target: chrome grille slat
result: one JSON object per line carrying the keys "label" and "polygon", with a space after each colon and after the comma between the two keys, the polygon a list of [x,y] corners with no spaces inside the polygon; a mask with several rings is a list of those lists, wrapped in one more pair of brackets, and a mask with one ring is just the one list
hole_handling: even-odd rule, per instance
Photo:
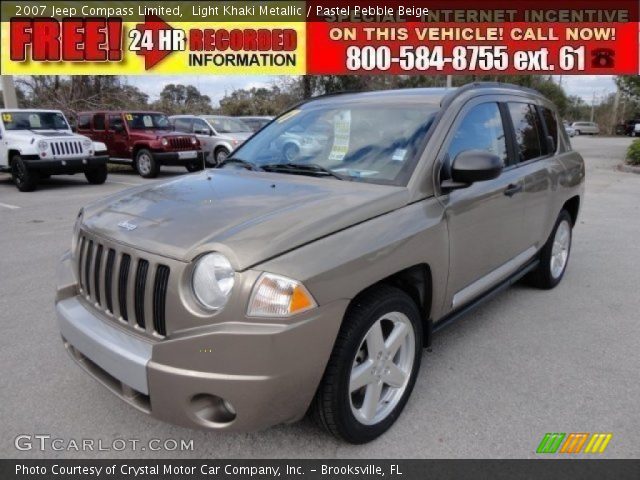
{"label": "chrome grille slat", "polygon": [[87,249],[84,256],[85,257],[84,270],[85,287],[86,295],[90,297],[91,295],[91,269],[93,257],[93,242],[91,239],[88,244]]}
{"label": "chrome grille slat", "polygon": [[107,254],[107,258],[105,268],[105,300],[108,313],[114,313],[113,304],[113,275],[115,259],[115,249],[110,248]]}
{"label": "chrome grille slat", "polygon": [[103,251],[103,245],[99,244],[96,250],[93,272],[94,272],[94,289],[96,302],[98,305],[102,305],[101,300],[103,298],[101,295],[101,288],[100,284]]}

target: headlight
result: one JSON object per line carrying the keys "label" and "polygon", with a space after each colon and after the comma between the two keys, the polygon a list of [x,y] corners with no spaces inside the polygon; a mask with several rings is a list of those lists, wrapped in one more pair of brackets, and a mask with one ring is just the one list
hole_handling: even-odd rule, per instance
{"label": "headlight", "polygon": [[221,309],[226,305],[234,285],[234,278],[235,272],[228,259],[224,255],[214,252],[203,256],[198,260],[192,276],[192,286],[194,294],[198,301],[206,308],[210,310],[217,311]]}
{"label": "headlight", "polygon": [[161,142],[163,146],[167,146],[169,143],[167,138],[162,138]]}
{"label": "headlight", "polygon": [[82,143],[82,145],[86,148],[90,148],[92,145],[92,141],[90,139],[86,138],[85,138]]}
{"label": "headlight", "polygon": [[317,304],[309,292],[301,283],[283,276],[267,273],[261,275],[253,289],[247,312],[248,317],[288,317],[317,307]]}
{"label": "headlight", "polygon": [[192,137],[191,139],[191,143],[194,145],[196,145],[198,141],[196,137]]}
{"label": "headlight", "polygon": [[40,140],[37,144],[38,149],[41,151],[46,151],[48,147],[48,142],[44,140]]}

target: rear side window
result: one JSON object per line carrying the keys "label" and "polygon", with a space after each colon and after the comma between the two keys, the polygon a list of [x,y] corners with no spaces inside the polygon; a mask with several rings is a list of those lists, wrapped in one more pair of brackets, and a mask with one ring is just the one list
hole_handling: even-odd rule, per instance
{"label": "rear side window", "polygon": [[103,114],[95,114],[93,120],[93,126],[94,130],[104,130],[105,128],[105,115]]}
{"label": "rear side window", "polygon": [[523,162],[543,156],[544,150],[542,140],[542,126],[535,107],[532,105],[524,103],[508,103],[508,107],[512,121],[516,138],[517,158],[518,162]]}
{"label": "rear side window", "polygon": [[190,119],[186,118],[177,118],[174,122],[174,126],[176,131],[190,133],[192,128],[192,123]]}
{"label": "rear side window", "polygon": [[114,131],[117,126],[124,128],[124,123],[122,119],[121,115],[117,114],[113,115],[109,115],[109,129]]}
{"label": "rear side window", "polygon": [[553,111],[549,109],[542,107],[541,110],[547,129],[548,134],[553,139],[553,143],[557,149],[558,143],[558,124],[557,119]]}
{"label": "rear side window", "polygon": [[507,159],[507,153],[505,133],[499,108],[496,103],[486,103],[475,106],[471,109],[458,127],[448,150],[448,155],[451,163],[462,151],[473,150],[481,150],[490,152],[498,156],[506,165]]}
{"label": "rear side window", "polygon": [[90,129],[90,121],[91,119],[90,115],[79,115],[77,121],[77,128],[83,130]]}

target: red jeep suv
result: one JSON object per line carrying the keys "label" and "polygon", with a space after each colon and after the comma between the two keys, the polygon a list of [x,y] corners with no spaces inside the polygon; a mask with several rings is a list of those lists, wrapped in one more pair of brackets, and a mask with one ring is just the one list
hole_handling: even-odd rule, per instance
{"label": "red jeep suv", "polygon": [[203,169],[205,153],[201,151],[200,141],[193,135],[174,132],[168,117],[163,113],[147,111],[99,111],[97,112],[79,112],[77,119],[77,131],[95,140],[106,144],[111,163],[131,163],[136,171],[144,178],[153,178],[157,176],[161,165],[183,166],[191,172]]}

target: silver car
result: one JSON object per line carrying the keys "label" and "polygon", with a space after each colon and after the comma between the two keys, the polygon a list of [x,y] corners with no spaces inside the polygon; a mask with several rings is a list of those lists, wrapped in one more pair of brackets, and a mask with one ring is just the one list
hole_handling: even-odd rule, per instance
{"label": "silver car", "polygon": [[598,135],[600,132],[599,126],[595,123],[591,122],[574,122],[571,126],[577,136],[582,135]]}
{"label": "silver car", "polygon": [[201,143],[203,151],[207,152],[207,163],[211,166],[220,164],[234,150],[253,134],[252,130],[243,122],[235,118],[226,116],[192,115],[177,115],[169,117],[176,131],[195,134]]}

